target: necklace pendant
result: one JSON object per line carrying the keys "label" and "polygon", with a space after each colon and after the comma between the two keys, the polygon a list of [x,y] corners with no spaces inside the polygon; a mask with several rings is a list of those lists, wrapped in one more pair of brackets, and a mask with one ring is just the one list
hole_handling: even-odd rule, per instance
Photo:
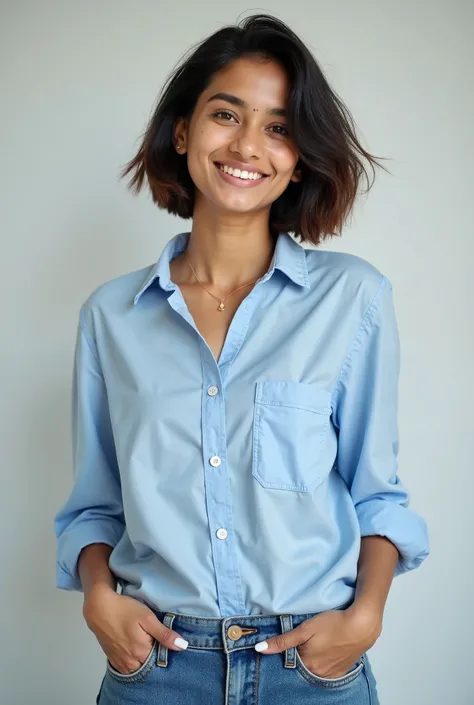
{"label": "necklace pendant", "polygon": [[217,310],[220,311],[224,310],[225,306],[224,307],[224,303],[222,300],[219,305]]}

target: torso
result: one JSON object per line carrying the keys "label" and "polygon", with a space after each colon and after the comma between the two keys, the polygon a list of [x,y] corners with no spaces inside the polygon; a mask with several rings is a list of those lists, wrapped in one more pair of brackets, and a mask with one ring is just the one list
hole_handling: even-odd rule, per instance
{"label": "torso", "polygon": [[[224,311],[218,311],[219,301],[204,290],[198,282],[190,283],[179,283],[179,271],[173,259],[170,264],[171,280],[178,285],[187,306],[199,331],[209,346],[217,362],[218,362],[232,319],[240,304],[248,295],[252,289],[252,285],[246,286],[232,294],[224,301]],[[205,287],[211,290],[214,295],[219,296],[219,292],[212,291],[209,287]]]}

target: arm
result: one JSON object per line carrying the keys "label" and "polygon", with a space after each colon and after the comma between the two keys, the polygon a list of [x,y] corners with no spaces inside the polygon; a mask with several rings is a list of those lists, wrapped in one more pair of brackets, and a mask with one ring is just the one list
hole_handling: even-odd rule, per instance
{"label": "arm", "polygon": [[81,550],[78,561],[78,571],[83,589],[84,597],[84,603],[93,591],[102,588],[111,589],[116,593],[117,584],[117,580],[114,574],[110,570],[108,566],[108,560],[113,549],[109,545],[97,543],[98,544],[90,544]]}
{"label": "arm", "polygon": [[400,366],[400,346],[391,283],[383,276],[380,286],[364,317],[351,349],[342,367],[335,389],[333,401],[333,417],[338,433],[337,469],[350,491],[360,525],[361,541],[354,608],[372,611],[380,621],[393,577],[418,567],[429,554],[427,527],[423,519],[409,507],[409,495],[398,477],[398,385]]}
{"label": "arm", "polygon": [[[54,519],[54,526],[57,539],[57,573],[56,584],[60,589],[83,591],[89,588],[96,574],[110,584],[112,579],[103,566],[99,568],[97,562],[100,553],[104,565],[107,547],[113,548],[119,542],[125,527],[122,502],[120,479],[109,412],[107,393],[94,340],[87,325],[82,306],[77,331],[73,375],[72,398],[72,440],[74,485],[70,495]],[[92,544],[106,544],[93,550],[92,569],[88,557],[85,571],[78,572],[78,560],[82,550]]]}
{"label": "arm", "polygon": [[393,579],[396,566],[399,556],[397,548],[385,536],[365,536],[361,540],[361,548],[359,557],[355,599],[348,611],[361,618],[365,622],[375,641],[382,631],[383,614],[386,602]]}

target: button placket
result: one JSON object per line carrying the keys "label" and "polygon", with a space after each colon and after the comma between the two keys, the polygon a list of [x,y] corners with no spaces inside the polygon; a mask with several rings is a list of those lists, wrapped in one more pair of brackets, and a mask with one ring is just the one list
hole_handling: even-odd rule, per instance
{"label": "button placket", "polygon": [[[226,449],[224,383],[215,384],[211,381],[216,378],[214,364],[205,363],[204,369],[207,379],[204,386],[201,400],[202,418],[202,446],[205,471],[204,477],[206,504],[216,576],[216,586],[222,616],[236,614],[243,614],[245,610],[243,601],[234,543],[232,517],[232,499],[229,489]],[[219,365],[221,377],[223,371]]]}

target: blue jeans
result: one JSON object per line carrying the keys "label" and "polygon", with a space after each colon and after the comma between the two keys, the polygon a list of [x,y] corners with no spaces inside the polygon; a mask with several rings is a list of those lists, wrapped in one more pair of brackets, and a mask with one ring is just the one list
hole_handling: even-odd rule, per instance
{"label": "blue jeans", "polygon": [[307,669],[295,647],[281,653],[266,655],[255,652],[254,645],[258,642],[290,630],[315,614],[295,615],[260,615],[226,618],[206,618],[159,611],[151,608],[164,625],[174,629],[189,642],[187,649],[181,652],[169,650],[155,640],[147,659],[139,669],[123,676],[106,659],[106,670],[95,705],[311,705],[379,705],[375,679],[366,653],[352,666],[346,675],[338,678],[321,678]]}

